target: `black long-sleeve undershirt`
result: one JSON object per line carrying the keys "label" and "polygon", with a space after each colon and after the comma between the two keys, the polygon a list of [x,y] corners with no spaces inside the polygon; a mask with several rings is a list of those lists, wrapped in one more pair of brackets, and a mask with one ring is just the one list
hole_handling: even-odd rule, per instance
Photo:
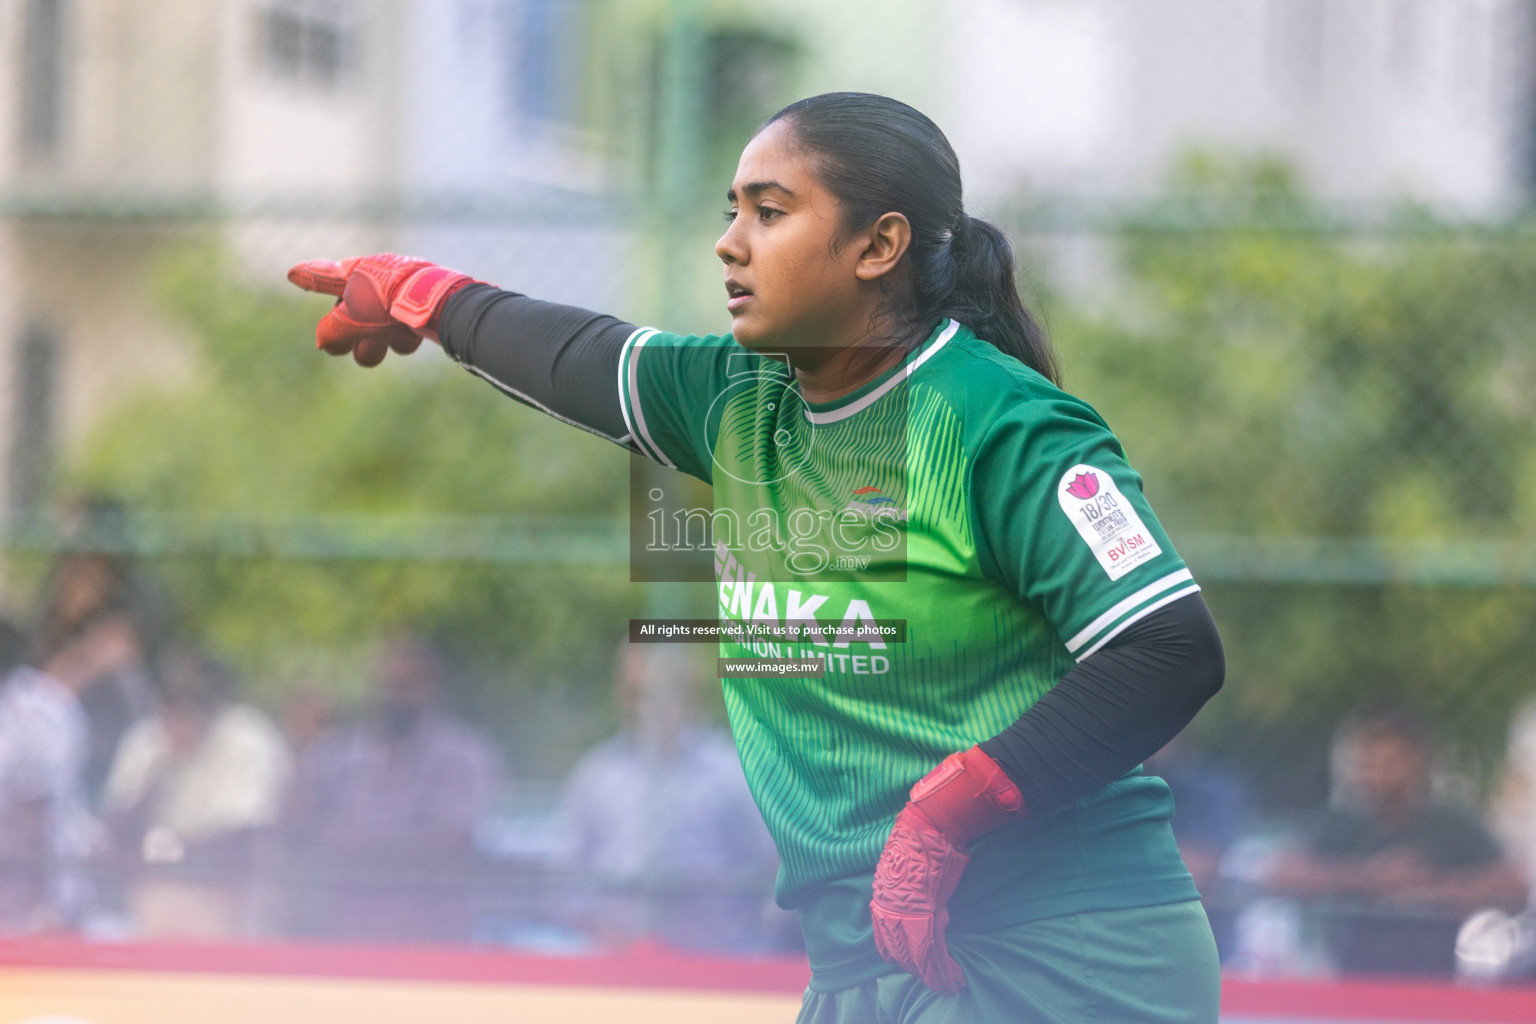
{"label": "black long-sleeve undershirt", "polygon": [[[1174,737],[1223,683],[1225,665],[1221,642],[1205,603],[1193,593],[1133,624],[1089,658],[1077,665],[1009,728],[980,745],[1016,783],[1032,813],[1042,813],[1090,793],[1129,770]],[[439,340],[450,357],[516,399],[622,445],[632,447],[619,402],[617,375],[620,351],[636,327],[617,318],[474,284],[450,297],[439,322]]]}
{"label": "black long-sleeve undershirt", "polygon": [[1008,729],[979,745],[1019,787],[1030,813],[1041,813],[1068,803],[1123,775],[1172,739],[1223,685],[1226,662],[1219,635],[1206,604],[1197,592],[1180,599],[1134,623],[1096,653],[1076,665]]}
{"label": "black long-sleeve undershirt", "polygon": [[637,327],[616,318],[575,307],[542,301],[480,283],[463,288],[448,299],[438,323],[440,344],[449,357],[490,382],[506,394],[569,423],[627,446],[628,436],[617,389],[617,371],[621,349]]}

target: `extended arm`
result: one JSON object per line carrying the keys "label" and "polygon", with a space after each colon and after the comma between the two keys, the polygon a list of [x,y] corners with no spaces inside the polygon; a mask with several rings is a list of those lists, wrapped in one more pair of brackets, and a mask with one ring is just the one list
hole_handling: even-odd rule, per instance
{"label": "extended arm", "polygon": [[618,319],[576,307],[541,301],[481,284],[469,285],[448,300],[439,322],[439,340],[448,356],[512,397],[560,419],[628,447],[629,438],[619,403],[617,373],[621,349],[637,327]]}
{"label": "extended arm", "polygon": [[451,358],[522,402],[627,447],[632,447],[619,403],[617,371],[622,348],[637,328],[618,319],[501,290],[429,262],[386,254],[340,261],[310,261],[291,268],[288,279],[303,289],[337,297],[336,305],[317,326],[318,346],[332,355],[351,354],[362,366],[378,365],[391,349],[404,355],[415,350],[422,337],[438,340]]}

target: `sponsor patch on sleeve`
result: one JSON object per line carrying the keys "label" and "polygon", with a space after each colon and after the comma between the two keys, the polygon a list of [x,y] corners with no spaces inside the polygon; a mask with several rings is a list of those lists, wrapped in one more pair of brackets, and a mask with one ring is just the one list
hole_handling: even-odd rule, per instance
{"label": "sponsor patch on sleeve", "polygon": [[1062,508],[1111,580],[1118,580],[1136,567],[1149,561],[1161,553],[1161,549],[1133,506],[1118,489],[1109,473],[1089,465],[1080,464],[1065,472],[1058,485],[1058,498]]}

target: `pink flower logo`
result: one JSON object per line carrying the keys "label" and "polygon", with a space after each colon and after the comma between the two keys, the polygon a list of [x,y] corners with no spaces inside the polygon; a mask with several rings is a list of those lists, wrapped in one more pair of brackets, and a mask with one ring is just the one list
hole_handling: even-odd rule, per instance
{"label": "pink flower logo", "polygon": [[1076,498],[1084,500],[1094,497],[1098,492],[1099,486],[1096,474],[1091,473],[1079,473],[1066,489],[1069,494]]}

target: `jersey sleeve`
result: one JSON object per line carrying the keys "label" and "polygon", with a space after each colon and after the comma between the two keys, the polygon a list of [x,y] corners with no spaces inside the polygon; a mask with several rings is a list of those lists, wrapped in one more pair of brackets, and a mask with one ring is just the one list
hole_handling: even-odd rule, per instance
{"label": "jersey sleeve", "polygon": [[1143,495],[1140,476],[1128,465],[1120,444],[1099,416],[1084,403],[1053,390],[1049,395],[1030,394],[1008,404],[979,442],[972,466],[971,491],[983,572],[1001,581],[1050,621],[1068,650],[1079,662],[1090,656],[1128,627],[1167,604],[1199,590]]}
{"label": "jersey sleeve", "polygon": [[621,351],[618,368],[620,402],[626,424],[639,452],[660,463],[712,483],[712,453],[719,426],[721,401],[738,381],[754,380],[767,359],[737,344],[731,336],[678,336],[643,327],[632,334]]}

